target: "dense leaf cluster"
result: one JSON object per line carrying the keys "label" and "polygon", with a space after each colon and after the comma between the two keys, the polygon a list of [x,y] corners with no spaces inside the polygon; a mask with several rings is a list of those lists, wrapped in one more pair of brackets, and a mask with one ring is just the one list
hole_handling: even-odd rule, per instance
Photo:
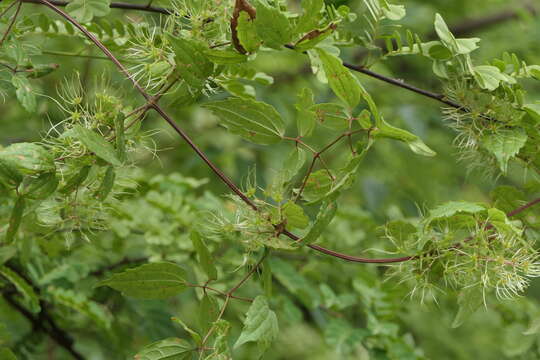
{"label": "dense leaf cluster", "polygon": [[[406,7],[383,0],[334,1],[312,0],[156,1],[143,5],[96,0],[50,1],[9,0],[0,2],[0,93],[23,112],[53,119],[33,135],[0,147],[0,304],[0,358],[71,358],[114,359],[129,356],[146,360],[171,359],[302,358],[423,359],[429,349],[413,336],[426,331],[412,318],[422,316],[410,304],[439,304],[438,314],[451,314],[446,323],[457,328],[481,308],[494,307],[514,343],[504,347],[505,356],[538,356],[539,308],[535,301],[520,297],[540,271],[536,241],[539,237],[540,103],[534,99],[540,65],[531,65],[509,51],[483,62],[475,56],[481,39],[456,37],[438,12],[433,19],[433,37],[428,41],[408,27]],[[384,221],[366,205],[362,211],[354,199],[361,174],[392,160],[406,148],[430,170],[407,176],[431,180],[452,151],[458,152],[460,166],[506,181],[476,202],[467,194],[413,213],[389,205]],[[442,103],[445,122],[454,132],[454,147],[438,145],[452,142],[424,136],[426,131],[395,121],[399,100],[386,102],[359,77],[360,73]],[[443,85],[439,95],[371,70],[410,56],[420,60]],[[293,57],[309,64],[305,76],[278,97],[273,96],[273,64]],[[156,113],[190,149],[175,161],[159,156],[160,126],[144,120]],[[225,185],[230,193],[222,197],[195,168],[195,161],[205,165],[203,175]],[[163,171],[152,166],[161,159],[166,167],[181,162],[181,171]],[[350,48],[364,51],[358,66],[342,60],[352,57]],[[53,94],[47,80],[56,76],[64,79]],[[193,124],[179,117],[194,109]],[[238,184],[226,174],[236,169],[240,174]],[[388,264],[384,270],[357,263]],[[374,185],[365,197],[378,199]],[[7,309],[14,309],[20,317],[14,322]],[[128,16],[113,16],[113,9],[122,9]],[[69,61],[83,57],[82,68]],[[106,66],[90,69],[93,60]]]}

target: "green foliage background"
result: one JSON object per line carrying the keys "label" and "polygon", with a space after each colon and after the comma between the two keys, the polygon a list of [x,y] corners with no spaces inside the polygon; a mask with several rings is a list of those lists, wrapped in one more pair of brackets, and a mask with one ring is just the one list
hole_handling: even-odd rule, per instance
{"label": "green foliage background", "polygon": [[[141,135],[130,156],[136,166],[124,167],[117,177],[123,188],[109,205],[115,210],[100,220],[100,210],[88,207],[89,224],[97,229],[67,236],[25,229],[16,242],[17,257],[8,260],[33,280],[57,325],[74,340],[74,347],[88,359],[128,359],[150,343],[169,337],[190,338],[183,326],[169,319],[174,316],[198,331],[206,329],[202,318],[212,312],[201,306],[202,289],[191,289],[166,300],[144,300],[127,297],[109,287],[95,287],[115,272],[147,262],[168,261],[183,265],[192,284],[203,284],[207,278],[190,240],[190,232],[202,223],[215,221],[212,213],[226,213],[240,206],[227,196],[230,192],[155,112],[149,112],[142,124]],[[266,287],[272,284],[270,306],[276,313],[280,331],[263,359],[540,359],[540,339],[537,326],[540,316],[540,284],[534,279],[524,296],[509,300],[490,300],[457,328],[451,328],[458,308],[455,292],[441,293],[435,302],[409,298],[410,287],[386,276],[387,267],[347,262],[303,248],[294,252],[274,250],[268,261],[273,280],[264,280],[265,273],[258,273],[235,295],[252,298],[269,291]],[[457,133],[444,122],[439,103],[359,74],[359,79],[389,123],[419,136],[438,156],[424,157],[411,152],[405,143],[383,139],[377,142],[360,167],[355,184],[340,197],[338,212],[317,243],[356,256],[379,257],[393,247],[384,235],[384,225],[391,220],[416,219],[443,202],[459,200],[492,203],[491,190],[504,185],[523,189],[531,200],[540,190],[537,179],[513,162],[504,176],[468,169],[453,141]],[[60,65],[49,74],[31,82],[37,96],[35,111],[25,111],[10,85],[5,86],[4,101],[0,103],[0,144],[5,147],[14,143],[39,141],[50,128],[65,121],[66,115],[54,100],[66,79],[80,79],[85,97],[92,98],[109,84],[125,107],[137,108],[143,100],[100,52],[79,37],[36,34],[27,37],[41,47],[43,53],[32,57],[34,63]],[[279,144],[270,148],[250,143],[220,127],[215,116],[201,105],[209,100],[203,97],[193,104],[184,104],[174,96],[163,98],[162,104],[176,121],[226,174],[246,189],[255,174],[258,187],[266,188],[285,160],[291,147]],[[284,119],[288,131],[295,130],[296,95],[305,87],[312,88],[317,102],[336,102],[334,93],[310,72],[308,58],[299,52],[261,52],[250,66],[274,78],[270,85],[247,79],[241,81],[254,88],[258,99],[274,106]],[[540,18],[524,10],[516,18],[480,28],[460,37],[481,37],[480,49],[474,53],[476,65],[501,56],[503,52],[515,53],[528,64],[540,64]],[[466,21],[509,10],[523,9],[523,2],[495,0],[467,1],[434,1],[408,0],[402,2],[408,10],[402,24],[424,38],[432,37],[434,13],[440,13],[451,27]],[[11,348],[20,359],[71,359],[70,355],[14,309],[5,298],[0,298],[0,345]],[[223,241],[217,236],[205,239],[216,263],[218,278],[215,288],[225,291],[238,282],[262,254],[257,248],[249,251],[233,241]],[[443,91],[442,84],[431,72],[431,61],[421,56],[393,57],[373,65],[372,70],[433,91]],[[223,317],[231,324],[229,344],[234,346],[250,304],[232,299]],[[150,18],[158,24],[160,16],[129,10],[112,9],[106,16],[93,19],[97,25],[104,21],[137,22]],[[22,14],[39,22],[41,17],[60,19],[43,5],[23,4]],[[0,226],[7,227],[14,202],[5,196],[0,198]],[[233,359],[255,359],[259,351],[256,345],[246,345],[235,349]],[[540,83],[530,78],[524,81],[528,103],[540,99]],[[341,58],[352,63],[364,62],[360,46],[342,49]],[[311,143],[320,147],[328,143],[327,133],[315,133]],[[532,209],[529,221],[532,233],[540,222],[538,209]],[[328,4],[360,6],[361,0],[328,0]],[[15,288],[3,273],[0,290],[13,293]],[[330,165],[343,162],[338,150],[328,155]],[[225,92],[210,93],[210,100],[224,100]],[[290,11],[300,11],[300,1],[290,0]],[[34,300],[18,297],[29,310]],[[318,209],[307,207],[306,212],[313,220]],[[118,57],[132,68],[128,53]],[[169,1],[154,1],[155,6],[169,6]],[[36,311],[37,321],[46,322]],[[85,56],[65,56],[77,53]]]}

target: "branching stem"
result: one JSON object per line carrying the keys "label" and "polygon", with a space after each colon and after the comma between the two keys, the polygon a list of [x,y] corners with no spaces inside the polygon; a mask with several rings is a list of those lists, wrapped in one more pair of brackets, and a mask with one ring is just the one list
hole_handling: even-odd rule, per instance
{"label": "branching stem", "polygon": [[[34,0],[50,8],[77,28],[105,54],[133,84],[138,91],[147,101],[151,106],[183,139],[192,149],[223,182],[238,196],[249,206],[255,211],[259,210],[254,201],[252,200],[217,167],[195,143],[154,100],[119,61],[106,46],[102,44],[99,40],[84,27],[68,14],[47,0]],[[451,106],[460,109],[464,109],[461,105],[445,99],[443,95],[433,93],[375,73],[362,67],[344,63],[345,66],[353,70],[358,71],[395,85],[437,100]],[[407,261],[412,259],[412,256],[384,259],[373,259],[351,256],[327,249],[318,245],[310,244],[307,246],[319,252],[348,261],[363,263],[390,263]],[[299,238],[285,229],[282,233],[291,239],[297,241]],[[533,205],[540,201],[540,200],[535,200]],[[288,48],[294,48],[291,44]]]}

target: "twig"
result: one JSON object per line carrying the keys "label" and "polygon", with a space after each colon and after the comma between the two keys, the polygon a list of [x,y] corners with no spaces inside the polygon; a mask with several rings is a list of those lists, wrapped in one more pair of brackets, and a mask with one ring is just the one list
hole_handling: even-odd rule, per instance
{"label": "twig", "polygon": [[269,250],[265,250],[264,254],[263,254],[259,260],[252,268],[234,287],[229,290],[227,294],[231,297],[234,293],[236,291],[254,274],[265,259],[268,255],[269,254]]}
{"label": "twig", "polygon": [[22,2],[20,1],[18,1],[16,10],[1,40],[0,41],[0,47],[1,47],[3,43],[8,36],[13,27],[20,12],[22,6]]}
{"label": "twig", "polygon": [[216,324],[222,317],[229,303],[229,299],[234,297],[233,294],[254,274],[270,252],[268,249],[265,249],[264,253],[259,260],[242,279],[225,294],[226,298],[224,303],[218,316],[214,323],[205,336],[202,342],[200,347],[201,351],[204,351],[205,345],[212,334],[215,330]]}
{"label": "twig", "polygon": [[14,2],[8,6],[1,14],[0,12],[0,18],[4,16],[13,6],[17,5],[17,2]]}

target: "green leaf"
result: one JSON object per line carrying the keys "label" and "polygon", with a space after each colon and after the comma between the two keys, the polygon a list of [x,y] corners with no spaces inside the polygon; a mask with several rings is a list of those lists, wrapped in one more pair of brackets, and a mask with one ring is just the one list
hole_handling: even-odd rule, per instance
{"label": "green leaf", "polygon": [[15,245],[3,245],[0,249],[0,265],[2,265],[10,259],[17,254],[17,249]]}
{"label": "green leaf", "polygon": [[201,89],[208,77],[212,75],[214,69],[214,65],[210,60],[206,54],[207,49],[206,46],[193,40],[171,35],[169,37],[173,50],[175,54],[176,70],[184,81],[192,87],[196,89]]}
{"label": "green leaf", "polygon": [[120,113],[115,117],[114,123],[115,129],[115,139],[117,154],[118,159],[123,163],[126,159],[126,151],[125,128],[125,118],[124,114]]}
{"label": "green leaf", "polygon": [[283,168],[281,173],[283,177],[283,182],[287,182],[291,180],[302,168],[306,160],[306,154],[305,150],[299,147],[295,147],[287,157],[283,164]]}
{"label": "green leaf", "polygon": [[356,177],[357,169],[358,171],[359,166],[366,154],[368,149],[366,147],[360,154],[354,155],[350,155],[347,164],[341,169],[339,171],[337,178],[337,180],[332,183],[331,190],[327,192],[323,197],[327,198],[331,196],[336,196],[338,191],[349,188],[353,183]]}
{"label": "green leaf", "polygon": [[5,277],[8,281],[12,283],[23,296],[26,304],[28,305],[31,312],[34,313],[39,313],[41,309],[39,299],[32,287],[28,282],[16,273],[9,268],[5,266],[0,266],[0,274]]}
{"label": "green leaf", "polygon": [[95,17],[104,16],[110,13],[110,0],[74,0],[69,2],[66,8],[67,12],[72,16],[78,21],[83,23],[90,22]]}
{"label": "green leaf", "polygon": [[363,129],[370,129],[372,126],[371,118],[371,114],[369,110],[365,109],[364,108],[355,118],[355,119]]}
{"label": "green leaf", "polygon": [[217,271],[214,265],[214,262],[210,253],[208,249],[202,239],[200,233],[195,230],[191,234],[191,240],[196,251],[198,255],[199,264],[203,269],[208,276],[209,280],[213,280],[217,279]]}
{"label": "green leaf", "polygon": [[435,22],[434,24],[436,33],[446,47],[453,51],[457,51],[457,45],[456,40],[454,36],[450,31],[447,25],[441,15],[437,13],[435,17]]}
{"label": "green leaf", "polygon": [[16,201],[11,213],[9,224],[7,230],[5,237],[5,243],[11,243],[14,239],[21,224],[24,213],[26,201],[24,197],[19,196]]}
{"label": "green leaf", "polygon": [[275,313],[269,308],[268,303],[265,296],[261,295],[255,298],[248,311],[244,323],[244,327],[240,335],[233,348],[237,348],[246,343],[251,342],[257,342],[259,346],[262,350],[267,349],[270,345],[277,337],[279,333],[277,317]]}
{"label": "green leaf", "polygon": [[2,158],[0,156],[0,179],[7,185],[14,188],[18,186],[23,180],[23,176],[20,171],[19,171],[15,162],[11,160]]}
{"label": "green leaf", "polygon": [[521,129],[513,129],[511,130],[501,130],[489,135],[484,136],[482,140],[484,147],[495,156],[503,173],[506,173],[507,169],[508,161],[512,158],[516,156],[527,141],[528,137],[526,132]]}
{"label": "green leaf", "polygon": [[298,113],[297,116],[297,126],[299,135],[303,137],[306,136],[310,136],[312,132],[315,127],[315,114],[310,108],[315,105],[314,100],[314,95],[312,90],[308,88],[303,88],[298,96],[298,102],[294,105]]}
{"label": "green leaf", "polygon": [[25,177],[18,190],[19,194],[31,199],[45,199],[51,195],[55,192],[58,186],[59,182],[57,178],[55,173],[43,173],[36,177],[31,177],[29,176]]}
{"label": "green leaf", "polygon": [[304,33],[312,30],[318,28],[319,23],[321,19],[321,12],[323,9],[324,4],[324,0],[302,0],[302,4],[303,12],[299,18],[296,26],[295,33]]}
{"label": "green leaf", "polygon": [[336,95],[349,106],[351,110],[357,106],[361,98],[362,90],[357,80],[348,69],[343,66],[341,59],[319,48],[315,48],[322,62],[324,71],[328,80],[330,86]]}
{"label": "green leaf", "polygon": [[215,298],[207,294],[205,294],[200,302],[197,314],[197,318],[198,328],[202,334],[206,334],[212,326],[213,323],[218,316],[220,311],[218,304]]}
{"label": "green leaf", "polygon": [[498,209],[494,208],[490,208],[487,213],[487,217],[491,225],[500,233],[506,233],[512,236],[520,236],[521,232],[521,229],[510,221],[504,212]]}
{"label": "green leaf", "polygon": [[13,352],[8,348],[2,347],[4,348],[0,348],[0,359],[5,360],[17,360],[17,358]]}
{"label": "green leaf", "polygon": [[74,191],[79,188],[89,175],[90,170],[93,166],[87,165],[80,168],[79,172],[71,175],[65,182],[65,184],[60,190],[61,193],[66,194],[70,193]]}
{"label": "green leaf", "polygon": [[226,100],[214,102],[203,105],[212,111],[232,133],[238,134],[247,140],[260,144],[273,144],[281,141],[284,131],[284,123],[280,115],[271,105],[253,100],[240,98],[230,98]]}
{"label": "green leaf", "polygon": [[116,166],[120,166],[121,164],[120,160],[118,159],[116,151],[112,145],[101,135],[94,131],[86,128],[76,124],[73,128],[76,138],[90,151],[100,158],[111,164]]}
{"label": "green leaf", "polygon": [[476,44],[482,39],[476,38],[467,38],[465,39],[456,39],[457,49],[458,53],[463,55],[468,54],[480,47]]}
{"label": "green leaf", "polygon": [[344,107],[338,104],[328,103],[324,103],[318,104],[312,106],[309,110],[315,114],[315,119],[324,127],[334,130],[339,131],[343,131],[349,128],[349,117],[346,113]]}
{"label": "green leaf", "polygon": [[293,229],[295,228],[302,229],[306,228],[309,224],[309,218],[305,214],[302,207],[296,204],[292,201],[288,201],[282,208],[283,213],[282,213],[285,218],[287,222],[286,223],[287,229]]}
{"label": "green leaf", "polygon": [[193,346],[183,339],[177,338],[169,338],[152,343],[147,346],[135,355],[134,360],[187,360],[191,358],[191,353],[195,350]]}
{"label": "green leaf", "polygon": [[17,98],[26,111],[31,112],[35,112],[37,105],[36,97],[31,86],[30,82],[27,77],[20,75],[16,75],[12,77],[12,84],[16,89],[16,94]]}
{"label": "green leaf", "polygon": [[277,8],[264,3],[258,0],[256,4],[257,16],[254,21],[257,32],[258,35],[263,42],[265,46],[279,50],[292,39],[293,30],[290,22],[286,15],[284,14]]}
{"label": "green leaf", "polygon": [[325,196],[332,188],[334,180],[330,175],[327,170],[318,170],[310,174],[306,182],[306,185],[303,191],[302,195],[303,199],[309,202],[315,202],[319,200]]}
{"label": "green leaf", "polygon": [[478,84],[481,88],[489,91],[493,91],[497,89],[502,81],[507,81],[508,76],[502,73],[498,68],[494,66],[483,65],[481,66],[474,66],[474,76]]}
{"label": "green leaf", "polygon": [[540,103],[530,103],[532,104],[527,104],[523,105],[523,109],[534,119],[535,119],[537,123],[540,123]]}
{"label": "green leaf", "polygon": [[467,202],[463,201],[451,201],[444,204],[438,206],[430,211],[429,216],[430,219],[434,219],[445,218],[450,217],[458,213],[467,213],[472,214],[487,210],[484,206],[478,203]]}
{"label": "green leaf", "polygon": [[96,286],[108,286],[120,291],[127,296],[143,299],[162,299],[171,297],[180,293],[186,289],[186,283],[185,279],[186,275],[185,270],[181,267],[173,263],[167,262],[162,262],[158,263],[150,263],[131,269],[129,269],[124,272],[114,274],[111,278],[101,282]]}
{"label": "green leaf", "polygon": [[316,308],[320,303],[320,295],[314,286],[289,262],[276,258],[272,258],[268,260],[271,265],[272,274],[279,282],[282,285],[292,294],[296,296],[307,308]]}
{"label": "green leaf", "polygon": [[535,317],[531,322],[528,328],[523,333],[523,335],[532,335],[540,333],[540,317]]}
{"label": "green leaf", "polygon": [[102,306],[95,302],[90,300],[81,293],[68,289],[56,288],[51,286],[47,288],[47,293],[51,295],[54,299],[54,304],[62,305],[74,310],[83,315],[95,323],[100,328],[106,331],[110,330],[112,322],[112,318],[110,314],[106,312]]}
{"label": "green leaf", "polygon": [[503,354],[509,358],[517,357],[521,355],[525,356],[533,351],[531,348],[537,341],[537,336],[526,335],[522,334],[526,331],[525,325],[518,322],[514,322],[505,327],[501,334],[502,341],[501,348],[503,350]]}
{"label": "green leaf", "polygon": [[[248,61],[248,56],[244,55],[232,50],[219,50],[209,49],[204,52],[212,62],[216,64],[222,65],[226,65],[244,63]],[[244,13],[246,12],[241,12]]]}
{"label": "green leaf", "polygon": [[16,165],[17,169],[24,174],[34,174],[38,172],[51,172],[55,171],[55,167],[54,160],[50,152],[40,145],[32,143],[15,143],[0,151],[0,159],[9,162],[13,165]]}
{"label": "green leaf", "polygon": [[316,29],[311,31],[305,35],[294,44],[294,49],[299,52],[304,52],[314,48],[320,43],[321,43],[335,32],[337,25],[332,23],[325,28],[320,30]]}
{"label": "green leaf", "polygon": [[452,52],[446,47],[439,43],[437,44],[433,44],[435,45],[429,47],[428,53],[431,58],[437,60],[446,60],[451,58],[452,56]]}
{"label": "green leaf", "polygon": [[180,318],[174,317],[170,319],[176,323],[180,325],[191,337],[193,341],[195,341],[196,344],[201,345],[202,343],[202,338],[199,333],[198,333],[192,329],[183,321]]}
{"label": "green leaf", "polygon": [[406,16],[406,11],[404,6],[402,5],[398,5],[386,4],[386,6],[382,6],[381,9],[385,17],[391,20],[395,21],[400,20]]}
{"label": "green leaf", "polygon": [[[490,192],[490,197],[493,202],[493,206],[502,210],[505,212],[509,212],[517,208],[525,203],[525,195],[523,191],[515,187],[509,186],[499,186]],[[519,213],[518,217],[523,215]]]}
{"label": "green leaf", "polygon": [[109,166],[106,171],[104,175],[103,179],[98,189],[95,194],[96,197],[102,200],[105,200],[108,196],[112,190],[113,188],[116,176],[114,167],[113,166]]}
{"label": "green leaf", "polygon": [[239,15],[238,21],[237,32],[238,39],[243,48],[249,53],[257,51],[261,44],[261,39],[258,37],[256,25],[247,12],[241,11]]}
{"label": "green leaf", "polygon": [[346,356],[353,353],[356,348],[361,344],[361,341],[370,334],[367,329],[357,329],[352,327],[349,322],[342,319],[331,319],[326,326],[324,330],[324,337],[327,343],[334,348],[336,353],[342,356]]}
{"label": "green leaf", "polygon": [[213,351],[205,360],[227,360],[232,359],[231,351],[229,347],[228,334],[231,327],[230,323],[222,319],[220,319],[214,323],[215,334],[216,334],[214,342]]}
{"label": "green leaf", "polygon": [[432,150],[417,136],[407,131],[393,126],[389,124],[381,117],[376,129],[372,133],[374,137],[389,138],[401,141],[406,143],[413,152],[419,155],[428,156],[434,156],[437,154]]}
{"label": "green leaf", "polygon": [[313,225],[311,227],[308,233],[300,241],[304,244],[310,244],[316,241],[319,237],[326,229],[334,217],[337,211],[337,203],[334,201],[324,201],[321,207]]}
{"label": "green leaf", "polygon": [[402,220],[395,220],[386,224],[385,229],[385,234],[394,244],[399,250],[405,250],[410,248],[409,243],[413,240],[412,238],[417,232],[416,227],[410,223]]}

